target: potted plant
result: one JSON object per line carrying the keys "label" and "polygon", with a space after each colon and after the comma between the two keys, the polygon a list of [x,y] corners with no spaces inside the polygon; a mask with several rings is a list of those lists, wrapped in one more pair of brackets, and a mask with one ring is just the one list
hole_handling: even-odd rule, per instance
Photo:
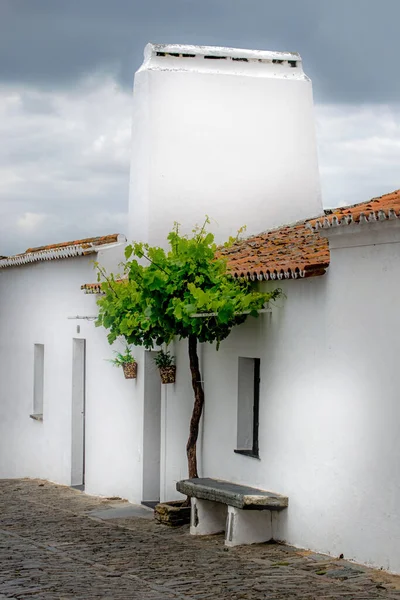
{"label": "potted plant", "polygon": [[176,377],[176,366],[174,363],[175,357],[171,355],[169,351],[160,350],[154,360],[160,372],[161,380],[162,384],[166,384],[175,383]]}
{"label": "potted plant", "polygon": [[110,361],[113,365],[117,367],[122,367],[124,373],[125,379],[135,379],[137,376],[137,363],[132,355],[130,350],[127,345],[124,353],[116,352],[115,351],[116,357]]}

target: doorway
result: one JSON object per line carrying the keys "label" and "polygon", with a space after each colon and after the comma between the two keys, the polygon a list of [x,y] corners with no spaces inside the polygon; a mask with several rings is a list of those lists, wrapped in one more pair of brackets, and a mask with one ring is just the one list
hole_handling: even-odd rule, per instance
{"label": "doorway", "polygon": [[86,339],[73,338],[72,367],[72,394],[71,461],[71,487],[84,491],[85,481],[85,396],[86,374]]}
{"label": "doorway", "polygon": [[143,440],[143,481],[142,504],[153,508],[160,500],[160,458],[161,436],[161,382],[159,373],[154,361],[157,352],[150,351],[146,351],[144,359],[144,399]]}

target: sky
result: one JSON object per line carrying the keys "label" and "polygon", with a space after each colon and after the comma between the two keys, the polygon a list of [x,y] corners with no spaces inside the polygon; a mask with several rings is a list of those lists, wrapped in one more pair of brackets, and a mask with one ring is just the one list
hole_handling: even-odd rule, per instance
{"label": "sky", "polygon": [[134,72],[141,65],[145,43],[183,43],[300,52],[306,72],[313,81],[320,169],[324,207],[330,207],[361,202],[399,188],[400,138],[400,81],[397,54],[400,0],[173,0],[0,0],[0,254],[9,255],[39,245],[116,232],[125,233],[128,202],[132,89]]}

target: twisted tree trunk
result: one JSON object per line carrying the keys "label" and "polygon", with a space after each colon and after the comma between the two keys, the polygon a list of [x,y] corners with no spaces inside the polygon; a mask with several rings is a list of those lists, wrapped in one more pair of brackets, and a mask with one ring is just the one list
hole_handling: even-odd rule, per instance
{"label": "twisted tree trunk", "polygon": [[197,463],[197,458],[196,447],[199,430],[199,425],[203,409],[204,401],[204,393],[199,365],[199,361],[197,351],[197,340],[196,336],[192,335],[188,337],[188,345],[190,365],[192,380],[192,385],[194,393],[194,404],[190,424],[189,436],[186,448],[188,463],[188,468],[189,478],[198,478]]}

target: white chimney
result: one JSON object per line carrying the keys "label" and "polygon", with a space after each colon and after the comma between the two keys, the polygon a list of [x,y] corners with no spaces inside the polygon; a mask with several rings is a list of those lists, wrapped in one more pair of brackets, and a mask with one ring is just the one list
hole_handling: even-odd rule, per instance
{"label": "white chimney", "polygon": [[217,241],[224,241],[243,225],[247,226],[246,236],[322,213],[311,82],[304,72],[299,54],[234,49],[217,47],[147,44],[144,62],[135,75],[130,200],[130,238],[163,246],[174,221],[181,223],[185,231],[190,231],[194,225],[203,223],[206,213],[212,219]]}

